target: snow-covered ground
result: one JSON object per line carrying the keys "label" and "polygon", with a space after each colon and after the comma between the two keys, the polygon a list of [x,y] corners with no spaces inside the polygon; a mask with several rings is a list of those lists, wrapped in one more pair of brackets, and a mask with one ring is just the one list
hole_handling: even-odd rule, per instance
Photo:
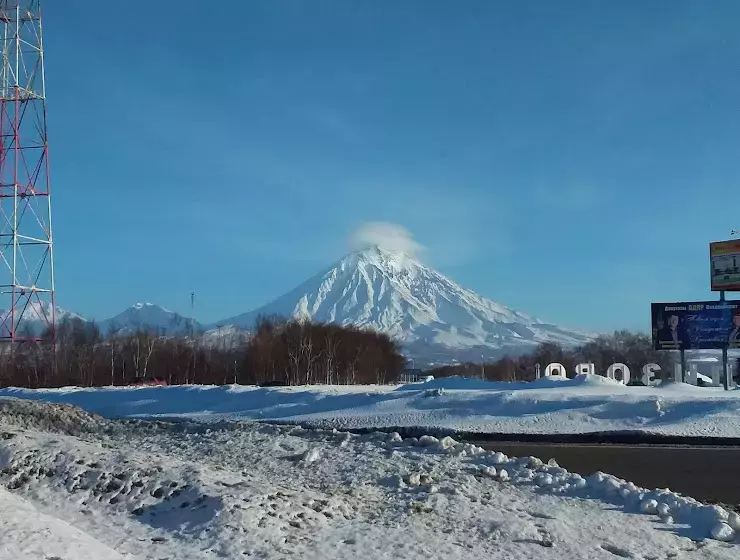
{"label": "snow-covered ground", "polygon": [[725,391],[719,388],[697,387],[677,382],[657,387],[629,387],[599,376],[579,376],[573,380],[551,377],[531,383],[492,383],[467,379],[451,378],[401,386],[327,386],[268,388],[245,386],[187,386],[140,388],[71,388],[48,390],[0,389],[0,395],[72,404],[107,417],[182,417],[203,421],[248,419],[302,423],[338,429],[414,427],[432,430],[439,428],[478,433],[549,434],[627,431],[694,437],[740,437],[740,390]]}
{"label": "snow-covered ground", "polygon": [[740,556],[740,516],[664,490],[649,491],[602,473],[582,477],[532,457],[512,458],[447,438],[408,438],[377,432],[364,435],[244,422],[216,425],[125,420],[106,420],[71,407],[12,399],[0,399],[0,560],[115,558],[132,560],[284,559],[475,559],[528,560],[533,558],[572,560],[607,558],[733,560]]}
{"label": "snow-covered ground", "polygon": [[55,517],[41,512],[32,504],[0,487],[0,558],[11,560],[46,560],[50,559],[99,560],[120,560],[125,557],[66,522]]}

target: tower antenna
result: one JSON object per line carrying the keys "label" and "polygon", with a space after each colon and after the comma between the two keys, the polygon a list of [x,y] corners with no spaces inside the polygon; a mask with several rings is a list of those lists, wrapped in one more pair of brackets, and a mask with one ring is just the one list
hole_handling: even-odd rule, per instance
{"label": "tower antenna", "polygon": [[[56,340],[54,278],[48,148],[46,121],[46,101],[41,9],[40,0],[0,0],[0,41],[2,45],[2,59],[0,63],[0,341],[9,342],[13,352],[18,342]],[[31,329],[26,327],[28,319],[40,323],[40,329]]]}

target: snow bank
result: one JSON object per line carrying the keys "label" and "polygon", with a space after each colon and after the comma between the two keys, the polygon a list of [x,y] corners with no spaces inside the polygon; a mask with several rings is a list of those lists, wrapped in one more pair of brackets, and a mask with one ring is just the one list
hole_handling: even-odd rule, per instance
{"label": "snow bank", "polygon": [[10,424],[22,427],[72,434],[77,434],[87,431],[94,431],[99,430],[104,422],[103,418],[85,411],[81,408],[68,404],[57,404],[53,406],[47,405],[43,406],[33,401],[11,398],[0,399],[0,416],[5,424]]}
{"label": "snow bank", "polygon": [[320,386],[269,388],[241,386],[192,386],[39,390],[13,389],[0,390],[0,395],[74,405],[109,418],[188,418],[200,421],[251,419],[255,420],[310,423],[318,426],[342,429],[407,427],[484,433],[519,434],[569,434],[624,431],[691,437],[740,437],[740,389],[726,392],[718,388],[702,388],[680,383],[670,383],[657,387],[628,387],[600,376],[583,375],[572,379],[548,377],[531,383],[496,383],[460,378],[436,379],[426,383],[415,383],[403,386]]}

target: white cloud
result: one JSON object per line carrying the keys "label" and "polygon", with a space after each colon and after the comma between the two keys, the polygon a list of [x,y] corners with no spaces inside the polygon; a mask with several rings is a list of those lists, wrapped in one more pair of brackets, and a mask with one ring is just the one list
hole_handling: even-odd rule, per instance
{"label": "white cloud", "polygon": [[401,252],[411,256],[418,256],[425,248],[414,239],[413,235],[402,225],[388,222],[365,222],[358,227],[353,233],[350,238],[350,246],[352,250],[361,250],[369,247],[376,246],[389,251]]}

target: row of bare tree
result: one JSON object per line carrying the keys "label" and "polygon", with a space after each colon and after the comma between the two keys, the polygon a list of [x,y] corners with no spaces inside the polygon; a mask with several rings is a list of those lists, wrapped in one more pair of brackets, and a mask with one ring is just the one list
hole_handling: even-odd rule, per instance
{"label": "row of bare tree", "polygon": [[[353,384],[386,383],[398,380],[404,368],[405,361],[397,344],[386,335],[356,328],[262,317],[251,337],[238,336],[207,340],[160,336],[146,330],[105,338],[94,324],[75,319],[62,322],[57,329],[57,343],[29,343],[14,350],[0,348],[0,387],[15,386],[38,387],[129,385],[145,378],[159,378],[170,384]],[[610,336],[602,336],[575,349],[565,349],[553,343],[540,344],[533,353],[518,357],[505,357],[493,363],[478,364],[470,363],[440,367],[427,372],[436,377],[452,376],[481,377],[494,381],[527,381],[535,378],[536,364],[562,363],[571,374],[578,363],[592,362],[602,374],[612,363],[625,363],[636,375],[646,363],[659,363],[665,372],[672,372],[674,356],[670,353],[654,351],[649,336],[620,330]]]}
{"label": "row of bare tree", "polygon": [[256,374],[256,382],[284,381],[292,385],[305,384],[350,384],[387,383],[398,379],[404,367],[405,361],[396,343],[385,334],[348,327],[325,324],[313,324],[294,321],[282,323],[269,319],[261,319],[258,324],[254,335],[246,348],[247,368]]}
{"label": "row of bare tree", "polygon": [[605,335],[576,348],[566,349],[554,343],[542,343],[532,353],[515,358],[505,357],[496,362],[483,364],[468,363],[437,368],[428,373],[436,377],[461,376],[483,378],[493,381],[530,381],[535,378],[536,364],[540,364],[543,370],[549,363],[561,363],[571,377],[575,370],[575,366],[580,363],[594,363],[596,371],[603,374],[610,365],[616,363],[623,363],[629,367],[634,377],[639,377],[639,373],[644,365],[650,363],[658,363],[664,372],[672,372],[674,356],[669,352],[661,352],[654,350],[650,336],[621,330],[611,335]]}
{"label": "row of bare tree", "polygon": [[94,324],[72,319],[57,326],[57,343],[29,343],[18,347],[11,353],[10,348],[0,349],[0,387],[19,386],[38,388],[42,387],[127,385],[146,378],[159,378],[170,384],[260,384],[268,382],[289,385],[323,383],[339,384],[360,383],[386,383],[398,379],[404,365],[404,360],[395,342],[383,334],[352,328],[295,321],[264,319],[260,321],[254,336],[230,341],[180,338],[159,336],[145,330],[105,339]]}

